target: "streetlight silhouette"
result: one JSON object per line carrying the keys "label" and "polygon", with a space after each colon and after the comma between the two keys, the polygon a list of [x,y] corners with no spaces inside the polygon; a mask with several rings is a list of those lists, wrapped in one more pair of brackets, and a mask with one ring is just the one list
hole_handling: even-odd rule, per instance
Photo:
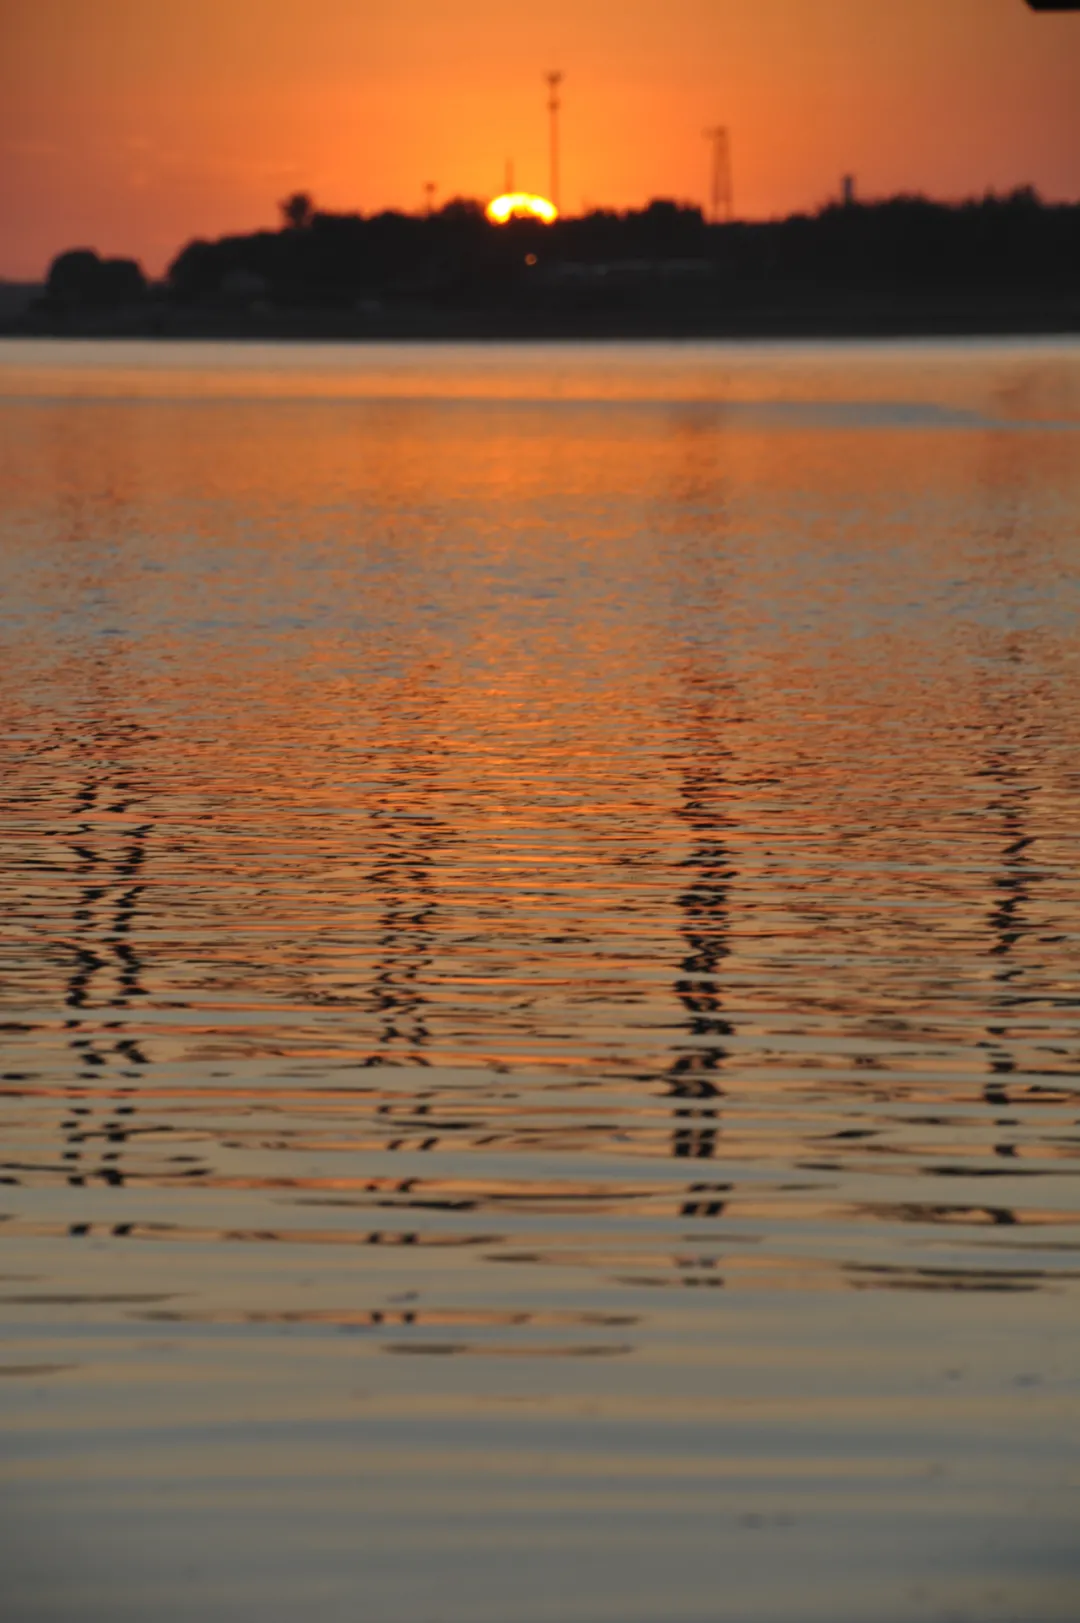
{"label": "streetlight silhouette", "polygon": [[733,193],[729,133],[727,127],[717,126],[704,131],[705,137],[712,145],[712,164],[710,210],[711,219],[715,222],[731,220],[733,212]]}

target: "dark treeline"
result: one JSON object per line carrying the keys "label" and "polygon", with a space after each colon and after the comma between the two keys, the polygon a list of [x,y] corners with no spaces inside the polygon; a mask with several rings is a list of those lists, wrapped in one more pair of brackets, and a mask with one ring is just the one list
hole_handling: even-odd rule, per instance
{"label": "dark treeline", "polygon": [[163,283],[151,288],[131,260],[102,260],[87,250],[68,252],[54,262],[36,320],[77,329],[81,316],[115,305],[154,307],[159,331],[272,329],[308,320],[325,330],[358,332],[460,325],[472,318],[522,330],[737,329],[765,310],[780,322],[861,309],[868,325],[918,319],[931,308],[960,313],[966,308],[1018,313],[1020,327],[1037,325],[1040,308],[1075,314],[1080,304],[1080,205],[1048,205],[1030,188],[953,205],[907,195],[878,202],[831,204],[812,214],[765,222],[707,223],[696,208],[658,199],[639,211],[597,211],[548,226],[527,219],[492,226],[478,203],[458,199],[427,216],[385,212],[370,216],[319,212],[302,193],[282,204],[282,228],[189,243],[174,259]]}

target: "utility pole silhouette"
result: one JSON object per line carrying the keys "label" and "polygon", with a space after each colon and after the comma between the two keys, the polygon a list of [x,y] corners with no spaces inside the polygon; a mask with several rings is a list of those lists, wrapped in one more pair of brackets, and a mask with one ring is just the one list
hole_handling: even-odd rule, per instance
{"label": "utility pole silhouette", "polygon": [[549,188],[550,200],[556,208],[560,209],[559,136],[558,116],[561,106],[559,91],[564,75],[561,71],[553,70],[546,75],[549,92],[548,98],[550,154],[550,181]]}
{"label": "utility pole silhouette", "polygon": [[434,211],[434,200],[437,187],[437,183],[430,181],[426,181],[423,188],[425,196],[425,212],[427,216],[431,216]]}
{"label": "utility pole silhouette", "polygon": [[712,163],[710,205],[710,218],[714,223],[722,221],[729,222],[733,216],[733,192],[729,133],[727,127],[717,126],[704,131],[705,137],[712,144]]}

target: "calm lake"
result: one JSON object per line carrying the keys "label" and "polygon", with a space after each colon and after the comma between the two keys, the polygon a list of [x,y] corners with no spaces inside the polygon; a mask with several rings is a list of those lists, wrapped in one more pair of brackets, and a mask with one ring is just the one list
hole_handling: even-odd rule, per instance
{"label": "calm lake", "polygon": [[1064,1623],[1080,1614],[1080,342],[370,346],[19,342],[0,343],[0,877],[2,881],[0,1271],[4,1614],[11,1623]]}

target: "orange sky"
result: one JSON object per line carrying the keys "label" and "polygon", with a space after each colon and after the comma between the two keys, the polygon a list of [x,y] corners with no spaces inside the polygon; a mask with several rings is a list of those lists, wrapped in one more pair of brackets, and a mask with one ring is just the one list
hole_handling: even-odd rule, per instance
{"label": "orange sky", "polygon": [[547,183],[544,69],[565,69],[563,204],[572,212],[588,204],[637,205],[656,194],[704,200],[709,160],[702,129],[721,120],[732,128],[737,211],[755,217],[813,205],[837,190],[840,173],[852,169],[866,195],[918,188],[949,197],[1032,181],[1050,196],[1080,198],[1080,15],[1035,15],[1019,0],[550,0],[530,6],[513,0],[0,0],[0,275],[40,275],[54,251],[75,244],[135,255],[156,272],[189,237],[276,223],[276,200],[289,189],[306,188],[330,208],[421,207],[424,180],[438,181],[441,194],[489,195],[501,187],[506,157],[515,158],[518,183],[542,191]]}

